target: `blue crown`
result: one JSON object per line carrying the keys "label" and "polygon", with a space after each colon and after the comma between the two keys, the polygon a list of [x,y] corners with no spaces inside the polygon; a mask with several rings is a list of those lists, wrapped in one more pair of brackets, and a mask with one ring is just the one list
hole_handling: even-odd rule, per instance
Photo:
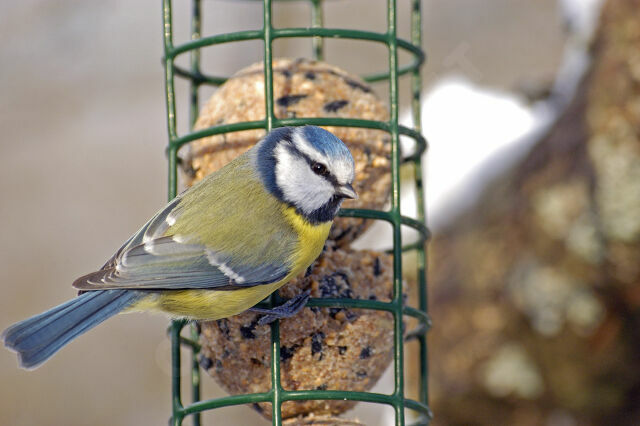
{"label": "blue crown", "polygon": [[303,134],[306,140],[316,149],[323,154],[331,158],[340,158],[338,157],[348,158],[353,163],[352,155],[346,146],[341,140],[331,133],[319,127],[307,125],[302,128]]}

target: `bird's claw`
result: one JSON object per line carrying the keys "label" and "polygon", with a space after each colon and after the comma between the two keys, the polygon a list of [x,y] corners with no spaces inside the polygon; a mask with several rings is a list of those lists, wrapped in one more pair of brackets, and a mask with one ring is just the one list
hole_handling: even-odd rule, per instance
{"label": "bird's claw", "polygon": [[258,325],[264,325],[269,324],[277,319],[289,318],[295,315],[304,308],[310,297],[310,289],[303,292],[288,300],[280,306],[268,309],[254,307],[249,309],[249,311],[264,315],[258,320]]}

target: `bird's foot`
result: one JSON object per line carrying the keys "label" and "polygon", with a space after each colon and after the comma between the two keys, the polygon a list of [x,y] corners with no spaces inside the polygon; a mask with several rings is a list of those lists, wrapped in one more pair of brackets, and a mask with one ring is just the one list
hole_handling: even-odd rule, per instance
{"label": "bird's foot", "polygon": [[302,310],[305,306],[310,296],[310,289],[303,292],[290,299],[281,305],[270,309],[260,308],[254,307],[249,309],[249,311],[264,315],[258,320],[258,325],[266,325],[278,319],[288,318],[293,316]]}

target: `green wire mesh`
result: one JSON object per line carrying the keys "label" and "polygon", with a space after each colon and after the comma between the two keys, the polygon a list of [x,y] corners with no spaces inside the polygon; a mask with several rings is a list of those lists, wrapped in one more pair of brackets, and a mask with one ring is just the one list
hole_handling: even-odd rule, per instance
{"label": "green wire mesh", "polygon": [[[397,38],[396,0],[387,0],[387,31],[383,33],[356,30],[323,28],[322,0],[311,0],[311,28],[274,28],[272,24],[272,0],[262,0],[264,22],[262,30],[241,31],[205,37],[201,36],[201,0],[192,0],[191,23],[191,41],[174,46],[172,27],[172,0],[163,0],[164,42],[164,56],[168,133],[168,197],[173,200],[177,191],[178,150],[185,144],[204,137],[223,133],[262,128],[268,131],[276,127],[305,125],[359,127],[387,131],[391,137],[391,208],[387,211],[360,209],[342,209],[339,216],[364,218],[387,221],[393,226],[394,290],[393,299],[389,302],[349,299],[310,299],[308,307],[337,307],[382,310],[392,313],[394,318],[394,391],[389,394],[332,390],[291,391],[283,389],[280,380],[280,333],[278,320],[271,324],[271,388],[268,392],[228,396],[209,400],[200,400],[200,373],[197,357],[199,349],[197,328],[192,324],[189,339],[180,335],[186,321],[173,321],[170,328],[172,360],[172,425],[181,425],[185,416],[192,416],[193,424],[199,426],[202,411],[233,405],[272,402],[272,424],[282,424],[281,405],[284,401],[307,400],[349,400],[385,404],[394,407],[396,425],[405,425],[405,408],[419,413],[415,425],[427,425],[432,416],[428,404],[428,376],[426,333],[431,323],[427,314],[426,267],[425,246],[428,236],[425,220],[421,157],[426,148],[426,140],[421,136],[420,103],[421,80],[420,69],[424,61],[424,54],[421,48],[421,0],[411,0],[411,42]],[[385,44],[388,50],[388,72],[361,76],[368,82],[389,80],[390,121],[335,118],[276,118],[274,112],[272,66],[272,45],[275,38],[311,38],[314,59],[322,60],[324,55],[324,37],[367,41]],[[201,85],[217,86],[225,82],[226,78],[203,73],[200,67],[200,49],[210,46],[248,40],[263,40],[266,116],[263,120],[220,125],[181,135],[177,134],[174,81],[176,76],[187,79],[190,84],[190,125],[194,124],[198,111],[198,93]],[[420,355],[419,400],[406,399],[404,385],[404,340],[418,340]],[[402,251],[417,251],[417,279],[419,302],[417,309],[403,305],[402,289]],[[402,216],[400,212],[400,168],[402,164],[413,164],[417,198],[417,219]],[[398,79],[405,74],[411,75],[413,129],[398,125]],[[181,344],[191,347],[191,404],[183,405],[181,391]],[[399,146],[400,135],[405,135],[417,142],[414,153],[402,159]],[[411,227],[419,233],[419,242],[402,247],[401,226]],[[420,325],[403,335],[403,316],[414,317]],[[190,52],[190,68],[184,69],[175,64],[176,57]],[[401,49],[409,53],[412,59],[408,65],[399,66],[397,52]],[[275,293],[268,303],[273,306],[282,302]]]}

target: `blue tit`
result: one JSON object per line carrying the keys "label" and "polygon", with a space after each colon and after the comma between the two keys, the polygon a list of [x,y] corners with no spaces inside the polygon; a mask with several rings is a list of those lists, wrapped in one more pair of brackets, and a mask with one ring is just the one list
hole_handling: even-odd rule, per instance
{"label": "blue tit", "polygon": [[[334,135],[317,126],[276,128],[251,149],[172,200],[127,241],[101,269],[78,278],[72,285],[79,290],[79,296],[43,313],[13,325],[2,333],[4,344],[18,354],[20,366],[29,370],[39,366],[72,340],[117,313],[139,311],[167,312],[171,317],[195,320],[214,320],[238,314],[250,308],[307,268],[321,253],[333,221],[343,200],[357,197],[352,185],[354,177],[354,160],[347,147]],[[305,305],[306,299],[273,310],[274,318],[288,316]]]}

